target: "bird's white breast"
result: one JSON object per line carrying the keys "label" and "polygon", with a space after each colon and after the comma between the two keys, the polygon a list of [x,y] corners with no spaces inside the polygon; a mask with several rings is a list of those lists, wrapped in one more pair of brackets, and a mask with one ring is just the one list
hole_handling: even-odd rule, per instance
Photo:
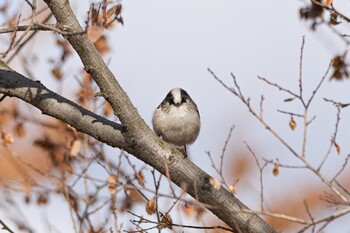
{"label": "bird's white breast", "polygon": [[152,121],[154,130],[163,137],[164,140],[174,144],[180,146],[193,143],[197,137],[199,133],[200,127],[200,119],[198,113],[196,109],[190,108],[185,104],[179,106],[169,105],[167,110],[163,111],[161,107],[155,110],[154,116]]}

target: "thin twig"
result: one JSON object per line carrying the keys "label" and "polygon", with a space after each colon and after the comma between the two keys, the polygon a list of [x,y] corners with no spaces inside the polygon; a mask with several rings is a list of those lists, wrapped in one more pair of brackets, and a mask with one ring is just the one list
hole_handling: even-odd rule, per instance
{"label": "thin twig", "polygon": [[263,119],[263,103],[265,99],[263,95],[261,95],[260,108],[260,118]]}
{"label": "thin twig", "polygon": [[329,147],[320,164],[317,169],[317,171],[320,171],[330,154],[333,147],[334,147],[336,140],[336,138],[338,130],[340,119],[341,107],[340,109],[339,105],[336,105],[337,111],[335,127],[334,132],[331,138]]}
{"label": "thin twig", "polygon": [[30,0],[25,0],[25,1],[31,8],[32,9],[35,7],[28,1]]}
{"label": "thin twig", "polygon": [[[16,49],[12,54],[7,60],[6,63],[10,63],[12,60],[19,52],[28,42],[29,41],[35,36],[38,31],[34,31],[31,35],[26,38],[23,42],[18,45]],[[51,18],[52,14],[51,12],[43,21],[43,23],[45,23]]]}
{"label": "thin twig", "polygon": [[[218,229],[234,232],[231,228],[229,228],[221,226],[204,226],[186,225],[173,223],[169,221],[170,222],[163,223],[159,223],[149,219],[147,219],[143,217],[131,212],[132,211],[126,211],[130,214],[140,219],[141,220],[146,222],[149,223],[157,224],[156,228],[162,228],[166,226],[166,225],[170,225],[174,227],[179,227],[193,229]],[[127,232],[131,232],[129,231],[124,231]],[[153,227],[152,229],[154,229]],[[134,230],[133,232],[135,232]]]}
{"label": "thin twig", "polygon": [[[310,170],[318,176],[324,184],[325,184],[335,193],[339,196],[342,200],[347,201],[347,199],[337,188],[332,185],[328,179],[327,179],[304,158],[306,157],[301,156],[275,131],[262,119],[259,116],[250,105],[248,100],[244,98],[244,96],[236,92],[234,93],[228,86],[224,85],[224,87],[241,99],[241,100],[248,109],[253,116],[262,124],[263,124],[268,131],[273,134],[275,138],[281,142],[293,155],[304,163],[308,168]],[[211,73],[214,74],[213,78],[217,79],[221,84],[223,82],[210,70]],[[263,78],[260,78],[270,84],[272,82],[270,82]],[[301,98],[297,95],[291,92],[294,96],[299,98],[300,99]],[[278,87],[280,86],[276,84],[275,84],[272,85]],[[285,91],[290,92],[289,90],[284,89]],[[233,78],[235,79],[234,75]],[[235,83],[237,83],[236,80]]]}
{"label": "thin twig", "polygon": [[312,2],[313,3],[327,10],[331,13],[333,13],[337,15],[343,19],[348,22],[350,22],[350,18],[349,18],[335,9],[333,5],[330,6],[332,7],[329,7],[320,2],[319,2],[315,0],[311,0]]}
{"label": "thin twig", "polygon": [[281,164],[277,158],[277,161],[276,162],[272,160],[268,160],[264,158],[263,159],[266,163],[273,164],[273,165],[276,164],[280,167],[292,169],[306,169],[309,167],[305,166],[291,165],[289,165]]}
{"label": "thin twig", "polygon": [[175,196],[176,196],[174,188],[173,189],[170,173],[168,163],[166,159],[164,159],[165,172],[168,179],[170,189],[174,197]]}
{"label": "thin twig", "polygon": [[281,91],[283,91],[293,96],[298,99],[301,99],[301,97],[293,92],[279,85],[280,84],[270,82],[270,81],[263,77],[259,76],[257,76],[258,78],[259,79],[267,83],[268,84],[277,88]]}
{"label": "thin twig", "polygon": [[5,224],[1,219],[0,222],[1,226],[2,224],[2,229],[7,231],[11,233],[13,233],[15,232],[11,230],[7,225],[8,224]]}
{"label": "thin twig", "polygon": [[220,157],[220,174],[222,174],[223,170],[223,162],[225,153],[230,139],[232,135],[232,133],[235,127],[235,125],[232,125],[230,129],[229,128],[229,132],[224,144],[224,146],[222,150],[222,153]]}
{"label": "thin twig", "polygon": [[170,207],[166,213],[165,216],[169,214],[170,212],[181,199],[183,195],[184,197],[185,192],[181,192],[181,194],[176,199]]}
{"label": "thin twig", "polygon": [[151,172],[153,178],[153,182],[155,189],[155,195],[154,199],[155,197],[156,209],[156,214],[158,222],[162,221],[161,220],[159,214],[158,205],[159,207],[158,200],[159,195],[158,191],[159,193],[160,182],[162,177],[161,173],[157,182],[156,180],[155,173],[155,169],[152,169]]}
{"label": "thin twig", "polygon": [[332,182],[336,179],[337,179],[339,175],[343,172],[348,163],[349,157],[350,159],[350,154],[348,154],[346,158],[344,163],[343,163],[342,167],[330,181],[331,182]]}
{"label": "thin twig", "polygon": [[303,118],[304,116],[304,115],[291,112],[287,111],[281,110],[278,109],[277,111],[281,113],[291,115],[289,116],[294,116]]}
{"label": "thin twig", "polygon": [[334,61],[331,61],[325,73],[322,77],[320,81],[317,86],[312,93],[312,94],[306,105],[308,107],[309,107],[314,97],[318,91],[328,74],[332,66],[333,62]]}
{"label": "thin twig", "polygon": [[256,155],[252,149],[245,140],[244,142],[247,148],[253,156],[256,162],[257,166],[259,170],[260,189],[260,205],[261,211],[264,211],[264,197],[263,180],[263,171],[265,167],[266,167],[268,163],[266,161],[265,164],[261,166],[259,161]]}
{"label": "thin twig", "polygon": [[299,95],[301,100],[303,99],[303,95],[302,78],[302,74],[303,58],[303,54],[305,42],[305,36],[303,36],[302,39],[302,43],[300,51],[301,51],[300,53],[299,70]]}

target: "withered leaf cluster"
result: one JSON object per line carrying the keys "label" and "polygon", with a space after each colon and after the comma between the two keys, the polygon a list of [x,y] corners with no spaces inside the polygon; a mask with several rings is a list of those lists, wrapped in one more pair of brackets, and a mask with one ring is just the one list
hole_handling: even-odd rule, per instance
{"label": "withered leaf cluster", "polygon": [[333,72],[330,79],[339,80],[337,81],[346,79],[344,78],[349,78],[349,73],[348,66],[349,66],[346,61],[347,51],[344,54],[336,56],[332,59],[332,64]]}
{"label": "withered leaf cluster", "polygon": [[[324,9],[320,6],[315,3],[311,2],[311,4],[305,7],[301,8],[300,7],[299,13],[300,19],[304,20],[308,20],[312,22],[311,29],[315,31],[316,27],[319,23],[320,22],[318,20],[322,19],[324,11]],[[317,0],[315,1],[321,2],[321,0]]]}

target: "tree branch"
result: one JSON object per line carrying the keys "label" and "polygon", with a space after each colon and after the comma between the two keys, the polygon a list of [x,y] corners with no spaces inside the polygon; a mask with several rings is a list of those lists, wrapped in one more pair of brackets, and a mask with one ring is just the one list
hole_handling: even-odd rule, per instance
{"label": "tree branch", "polygon": [[183,159],[183,155],[180,150],[160,139],[145,123],[130,100],[100,56],[93,43],[88,39],[86,34],[75,34],[84,31],[78,22],[67,0],[45,0],[57,21],[57,28],[64,32],[63,36],[68,40],[81,59],[85,69],[92,77],[100,89],[103,96],[109,103],[121,122],[122,126],[107,120],[87,110],[49,90],[39,82],[32,81],[19,74],[12,71],[0,71],[0,93],[19,98],[40,109],[43,113],[59,119],[69,124],[79,131],[87,134],[111,146],[120,148],[135,156],[156,169],[164,175],[168,174],[172,181],[180,187],[187,187],[186,192],[203,204],[236,232],[269,233],[276,231],[269,226],[255,213],[247,213],[249,209],[224,188],[215,189],[209,182],[211,177],[197,166],[187,159]]}
{"label": "tree branch", "polygon": [[7,225],[8,224],[5,224],[1,219],[0,221],[0,225],[2,225],[2,229],[5,231],[7,231],[11,233],[13,233],[15,232],[11,230]]}
{"label": "tree branch", "polygon": [[33,81],[15,72],[16,71],[5,70],[0,65],[0,93],[10,97],[17,97],[41,110],[43,114],[45,114],[61,120],[75,128],[79,131],[90,135],[98,140],[102,140],[109,145],[113,144],[116,147],[124,149],[128,146],[127,145],[122,134],[121,135],[122,126],[114,122],[108,120],[87,110],[71,101],[70,101],[48,89],[38,81]]}

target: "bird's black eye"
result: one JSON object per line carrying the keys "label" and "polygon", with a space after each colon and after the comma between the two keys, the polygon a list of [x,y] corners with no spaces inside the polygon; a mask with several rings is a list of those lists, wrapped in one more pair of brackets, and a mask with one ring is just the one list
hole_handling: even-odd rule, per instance
{"label": "bird's black eye", "polygon": [[189,97],[188,93],[184,90],[182,88],[181,91],[181,96],[184,97]]}
{"label": "bird's black eye", "polygon": [[181,89],[181,95],[182,99],[181,97],[181,103],[185,103],[188,98],[190,98],[188,94],[185,90]]}
{"label": "bird's black eye", "polygon": [[171,92],[169,92],[166,97],[165,100],[170,104],[174,104],[174,98]]}

